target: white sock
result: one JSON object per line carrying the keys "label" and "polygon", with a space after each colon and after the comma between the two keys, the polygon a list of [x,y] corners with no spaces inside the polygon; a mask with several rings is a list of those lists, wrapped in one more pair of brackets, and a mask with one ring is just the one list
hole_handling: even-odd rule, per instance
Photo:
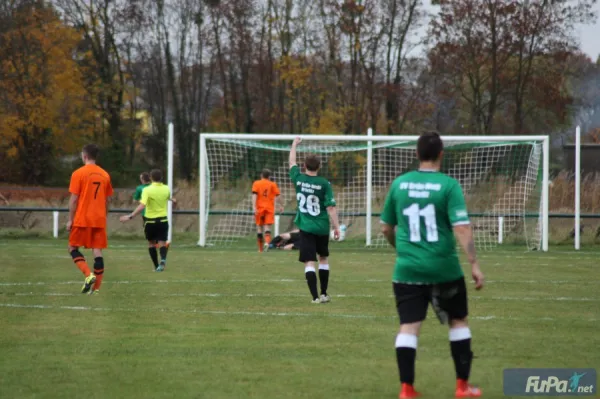
{"label": "white sock", "polygon": [[417,348],[418,338],[416,335],[403,333],[399,333],[396,338],[395,345],[396,348],[404,347],[407,348],[411,348],[415,349]]}
{"label": "white sock", "polygon": [[449,330],[449,339],[451,342],[458,341],[466,340],[471,338],[471,333],[469,327],[460,327],[456,328],[453,328]]}
{"label": "white sock", "polygon": [[330,270],[329,268],[329,264],[319,264],[319,270]]}

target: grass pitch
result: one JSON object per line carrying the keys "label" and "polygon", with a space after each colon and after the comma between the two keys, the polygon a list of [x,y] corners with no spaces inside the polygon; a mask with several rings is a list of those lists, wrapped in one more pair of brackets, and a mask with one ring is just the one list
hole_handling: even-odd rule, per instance
{"label": "grass pitch", "polygon": [[[66,242],[50,240],[5,240],[0,246],[2,252],[0,272],[0,398],[257,398],[390,399],[398,397],[398,381],[393,344],[398,325],[391,289],[391,274],[394,257],[391,251],[356,251],[332,246],[330,292],[331,304],[312,305],[296,252],[255,253],[253,249],[205,250],[174,243],[165,273],[154,273],[143,241],[112,241],[105,255],[106,272],[101,292],[97,297],[78,294],[83,280],[66,251]],[[578,253],[556,247],[546,254],[510,248],[480,254],[481,265],[489,284],[482,292],[470,291],[471,323],[475,356],[471,380],[482,387],[485,398],[502,398],[502,369],[517,367],[600,367],[600,288],[599,252],[583,251]],[[428,398],[453,398],[454,376],[446,329],[430,313],[419,342],[416,387]],[[91,264],[91,253],[84,252]]]}

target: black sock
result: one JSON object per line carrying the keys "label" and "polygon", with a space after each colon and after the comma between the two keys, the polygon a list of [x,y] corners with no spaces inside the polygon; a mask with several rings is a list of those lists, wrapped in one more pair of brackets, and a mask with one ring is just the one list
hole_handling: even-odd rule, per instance
{"label": "black sock", "polygon": [[471,343],[470,330],[466,327],[450,330],[450,344],[452,357],[455,365],[456,375],[457,379],[465,380],[465,381],[469,379],[473,354],[471,350]]}
{"label": "black sock", "polygon": [[417,336],[406,334],[398,334],[396,341],[396,356],[400,379],[401,383],[413,385],[415,378],[415,372],[416,352]]}
{"label": "black sock", "polygon": [[327,295],[328,282],[329,278],[330,271],[329,269],[329,265],[321,265],[320,263],[318,272],[320,284],[321,292],[322,295]]}
{"label": "black sock", "polygon": [[158,266],[158,255],[156,247],[149,247],[148,250],[153,263],[155,268],[159,267]]}
{"label": "black sock", "polygon": [[165,246],[159,248],[160,256],[162,261],[166,261],[167,254],[168,248]]}
{"label": "black sock", "polygon": [[305,275],[308,286],[310,291],[313,298],[313,300],[318,298],[317,281],[317,275],[316,275],[314,267],[306,267],[305,270]]}
{"label": "black sock", "polygon": [[94,274],[98,275],[99,274],[103,274],[104,268],[104,266],[103,257],[95,257],[94,262]]}

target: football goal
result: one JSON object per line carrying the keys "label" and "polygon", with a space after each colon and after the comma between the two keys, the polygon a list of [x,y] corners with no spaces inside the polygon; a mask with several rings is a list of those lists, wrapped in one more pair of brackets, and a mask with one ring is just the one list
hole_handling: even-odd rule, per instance
{"label": "football goal", "polygon": [[[530,249],[547,250],[548,236],[548,185],[549,145],[548,136],[446,136],[442,171],[458,180],[464,191],[477,245],[480,249],[491,249],[502,243],[520,244]],[[249,244],[255,235],[251,195],[252,182],[260,178],[261,169],[269,168],[273,180],[278,183],[281,193],[279,203],[284,205],[284,209],[276,218],[276,230],[287,231],[294,228],[293,221],[296,210],[296,195],[288,175],[288,154],[295,135],[247,134],[202,134],[200,138],[199,191],[200,214],[199,246],[243,245],[246,240]],[[301,135],[303,141],[298,148],[298,162],[300,166],[307,154],[314,153],[319,155],[322,161],[321,175],[327,178],[333,186],[341,223],[348,227],[343,245],[350,247],[383,247],[388,245],[380,232],[379,218],[389,186],[395,177],[408,171],[416,169],[418,164],[415,152],[417,136],[379,136]]]}

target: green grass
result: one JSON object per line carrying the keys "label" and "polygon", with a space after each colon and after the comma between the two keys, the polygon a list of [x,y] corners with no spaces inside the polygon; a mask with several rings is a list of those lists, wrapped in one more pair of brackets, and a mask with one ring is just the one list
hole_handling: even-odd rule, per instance
{"label": "green grass", "polygon": [[[330,294],[333,302],[326,305],[312,305],[296,253],[256,253],[252,250],[201,250],[191,245],[173,245],[165,273],[153,273],[143,241],[113,241],[105,254],[106,274],[100,296],[79,295],[82,277],[67,255],[65,240],[4,240],[0,245],[2,260],[0,270],[0,398],[228,398],[310,398],[337,399],[397,398],[398,384],[393,344],[398,325],[391,290],[392,252],[342,249],[332,245]],[[489,283],[482,292],[471,291],[470,312],[476,358],[471,380],[482,387],[486,398],[502,398],[502,369],[517,367],[600,367],[600,274],[598,267],[599,252],[574,252],[560,248],[545,254],[510,248],[481,254],[481,264]],[[417,365],[417,388],[428,398],[453,398],[454,375],[446,329],[430,314],[420,337]]]}

